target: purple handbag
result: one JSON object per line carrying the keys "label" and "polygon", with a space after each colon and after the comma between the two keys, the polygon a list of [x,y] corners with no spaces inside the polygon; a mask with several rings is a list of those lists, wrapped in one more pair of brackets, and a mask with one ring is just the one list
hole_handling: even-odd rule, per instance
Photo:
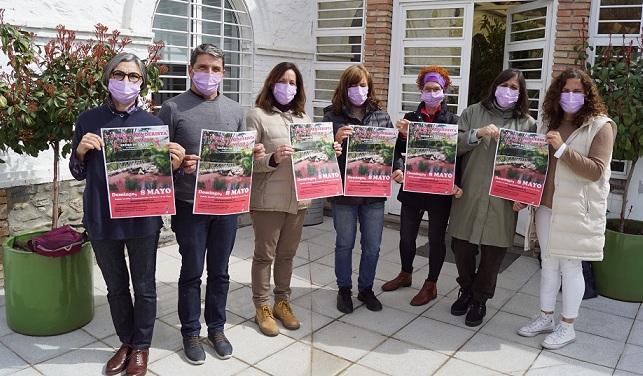
{"label": "purple handbag", "polygon": [[82,249],[82,245],[87,241],[86,234],[78,232],[68,225],[65,225],[32,238],[32,239],[27,242],[27,247],[32,251],[40,255],[51,257],[61,257],[74,254],[78,252]]}

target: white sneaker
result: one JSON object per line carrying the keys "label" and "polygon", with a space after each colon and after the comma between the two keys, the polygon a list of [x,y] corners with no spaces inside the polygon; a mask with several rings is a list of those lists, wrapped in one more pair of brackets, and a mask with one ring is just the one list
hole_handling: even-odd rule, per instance
{"label": "white sneaker", "polygon": [[553,319],[553,314],[546,314],[541,312],[538,316],[533,319],[530,323],[520,328],[517,333],[521,336],[526,337],[533,337],[540,334],[545,333],[549,333],[553,332],[555,327]]}
{"label": "white sneaker", "polygon": [[561,321],[556,328],[553,333],[549,334],[542,343],[542,347],[552,350],[559,349],[565,346],[570,343],[574,342],[576,338],[573,324],[566,323]]}

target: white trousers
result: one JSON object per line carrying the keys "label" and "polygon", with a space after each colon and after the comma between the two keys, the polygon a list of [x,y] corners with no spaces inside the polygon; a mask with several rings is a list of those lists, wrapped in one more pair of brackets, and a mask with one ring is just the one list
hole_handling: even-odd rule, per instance
{"label": "white trousers", "polygon": [[551,256],[549,252],[549,231],[551,223],[551,209],[541,206],[536,211],[535,217],[536,223],[536,231],[541,250],[542,266],[540,286],[540,302],[542,311],[547,312],[553,312],[555,309],[557,294],[561,286],[561,276],[562,278],[562,309],[561,314],[564,318],[573,319],[577,317],[584,293],[585,285],[582,269],[582,260],[577,260]]}

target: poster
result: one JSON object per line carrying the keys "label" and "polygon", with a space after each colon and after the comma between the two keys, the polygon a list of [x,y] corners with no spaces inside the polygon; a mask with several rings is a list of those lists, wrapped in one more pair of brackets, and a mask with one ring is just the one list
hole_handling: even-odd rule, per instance
{"label": "poster", "polygon": [[457,124],[449,124],[410,122],[408,133],[403,187],[404,191],[444,195],[451,195],[454,186],[458,130]]}
{"label": "poster", "polygon": [[253,161],[253,151],[256,135],[256,131],[240,132],[226,132],[207,130],[201,130],[200,159],[198,163],[194,197],[193,214],[221,215],[236,214],[249,212]]}
{"label": "poster", "polygon": [[545,136],[541,134],[523,132],[501,128],[496,153],[492,180],[489,194],[492,196],[536,206],[540,205],[541,198],[547,171],[549,154]]}
{"label": "poster", "polygon": [[397,138],[398,130],[394,128],[388,128],[365,126],[353,126],[353,135],[348,138],[346,170],[345,168],[344,196],[383,197],[391,197],[391,178],[395,145]]}
{"label": "poster", "polygon": [[292,163],[296,195],[298,201],[342,195],[342,182],[339,167],[333,146],[334,141],[333,126],[329,121],[322,123],[309,123],[291,124],[290,131],[291,144],[294,150],[292,157]]}
{"label": "poster", "polygon": [[121,218],[143,217],[175,214],[174,189],[170,156],[167,147],[169,140],[169,133],[167,125],[161,126],[109,128],[101,128],[101,135],[105,145],[103,152],[111,219]]}

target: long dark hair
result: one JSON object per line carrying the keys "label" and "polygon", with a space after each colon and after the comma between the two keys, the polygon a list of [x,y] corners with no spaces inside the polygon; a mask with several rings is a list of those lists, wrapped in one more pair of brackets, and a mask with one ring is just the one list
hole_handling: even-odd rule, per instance
{"label": "long dark hair", "polygon": [[376,97],[374,91],[374,86],[372,76],[364,66],[360,64],[356,64],[345,69],[341,76],[337,87],[332,98],[333,111],[337,114],[341,114],[344,108],[350,103],[348,97],[347,91],[349,87],[359,84],[363,77],[366,77],[368,84],[368,93],[366,101],[366,104],[374,107],[379,110],[380,109],[380,102]]}
{"label": "long dark hair", "polygon": [[582,108],[575,115],[573,123],[574,127],[579,127],[591,117],[607,113],[607,109],[595,83],[587,73],[571,66],[554,78],[545,95],[543,103],[543,120],[548,124],[548,130],[558,129],[564,116],[564,112],[560,105],[560,97],[563,89],[566,84],[568,79],[580,79],[585,93],[585,102]]}
{"label": "long dark hair", "polygon": [[513,118],[522,118],[529,115],[529,108],[528,95],[524,76],[520,70],[510,68],[501,72],[495,79],[490,87],[486,98],[485,98],[480,102],[486,109],[490,110],[494,109],[495,95],[496,88],[501,84],[515,77],[519,83],[519,98],[513,110]]}
{"label": "long dark hair", "polygon": [[299,116],[305,113],[305,105],[306,99],[303,78],[298,68],[294,63],[288,62],[282,62],[273,67],[273,68],[268,75],[260,92],[255,101],[255,105],[268,113],[272,113],[272,108],[277,102],[272,91],[273,85],[279,81],[286,71],[293,70],[296,77],[297,92],[291,103],[291,110],[295,115]]}

